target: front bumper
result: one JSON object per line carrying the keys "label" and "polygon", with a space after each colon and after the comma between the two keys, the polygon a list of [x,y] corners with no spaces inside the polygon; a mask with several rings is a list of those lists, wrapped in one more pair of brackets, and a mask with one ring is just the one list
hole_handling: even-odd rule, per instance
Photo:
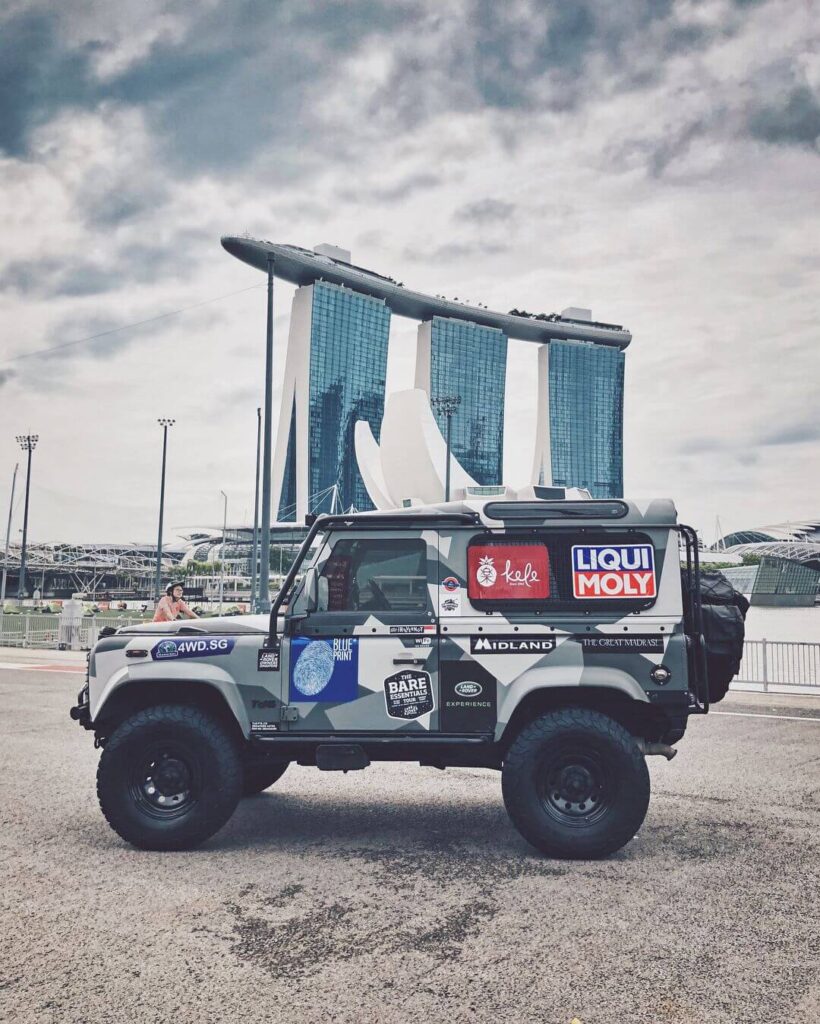
{"label": "front bumper", "polygon": [[83,728],[88,730],[92,729],[89,699],[89,687],[87,682],[77,697],[77,704],[71,707],[69,712],[70,718],[74,721],[78,722]]}

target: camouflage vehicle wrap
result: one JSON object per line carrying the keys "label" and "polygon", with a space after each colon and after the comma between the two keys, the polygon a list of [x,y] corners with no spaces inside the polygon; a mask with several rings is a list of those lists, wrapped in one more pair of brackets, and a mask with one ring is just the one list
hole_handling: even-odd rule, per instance
{"label": "camouflage vehicle wrap", "polygon": [[[686,634],[679,548],[683,529],[690,574],[694,572],[691,532],[679,527],[671,501],[460,502],[432,509],[321,518],[314,523],[271,614],[137,627],[101,639],[90,655],[88,684],[72,714],[106,745],[131,717],[163,705],[199,709],[227,731],[247,774],[296,761],[328,769],[360,768],[377,759],[412,760],[437,766],[472,765],[506,769],[512,747],[529,727],[572,709],[607,720],[633,754],[662,753],[671,758],[690,714],[708,709],[697,636]],[[575,805],[565,793],[597,792],[589,781],[597,772],[584,760],[561,767],[553,801],[562,815]],[[526,836],[543,850],[562,852],[553,842]]]}

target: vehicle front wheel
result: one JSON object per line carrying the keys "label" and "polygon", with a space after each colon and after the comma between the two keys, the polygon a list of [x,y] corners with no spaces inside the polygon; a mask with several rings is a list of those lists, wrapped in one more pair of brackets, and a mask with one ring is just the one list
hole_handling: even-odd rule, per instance
{"label": "vehicle front wheel", "polygon": [[237,744],[223,725],[214,717],[194,707],[178,705],[160,705],[137,712],[120,724],[104,747],[97,771],[97,793],[103,814],[111,827],[125,840],[138,848],[150,850],[181,850],[194,848],[219,830],[231,816],[241,796],[243,777],[241,759]]}
{"label": "vehicle front wheel", "polygon": [[258,794],[267,789],[280,779],[288,767],[289,762],[276,762],[251,764],[245,765],[243,777],[243,796],[250,796]]}
{"label": "vehicle front wheel", "polygon": [[505,806],[514,825],[533,846],[551,856],[569,858],[599,858],[620,849],[636,834],[646,815],[651,790],[647,765],[632,736],[618,723],[600,712],[579,708],[568,708],[544,714],[527,725],[512,743],[503,764],[502,787]]}

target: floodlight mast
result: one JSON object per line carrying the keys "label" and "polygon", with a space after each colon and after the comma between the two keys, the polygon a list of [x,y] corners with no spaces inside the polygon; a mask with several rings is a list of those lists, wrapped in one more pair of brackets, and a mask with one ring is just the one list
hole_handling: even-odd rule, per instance
{"label": "floodlight mast", "polygon": [[461,403],[461,395],[445,395],[432,397],[432,404],[435,410],[446,417],[446,458],[445,481],[445,501],[449,503],[450,497],[451,465],[451,420]]}
{"label": "floodlight mast", "polygon": [[162,591],[161,571],[163,527],[165,492],[167,445],[168,429],[176,423],[174,418],[160,418],[156,420],[163,430],[163,440],[160,499],[157,550],[155,580],[155,600],[159,601]]}
{"label": "floodlight mast", "polygon": [[18,599],[22,600],[26,595],[26,581],[25,577],[26,569],[27,539],[31,474],[32,454],[38,443],[39,435],[26,434],[28,435],[17,435],[16,439],[22,450],[27,451],[27,468],[24,513],[24,519],[22,540],[20,568],[18,586]]}

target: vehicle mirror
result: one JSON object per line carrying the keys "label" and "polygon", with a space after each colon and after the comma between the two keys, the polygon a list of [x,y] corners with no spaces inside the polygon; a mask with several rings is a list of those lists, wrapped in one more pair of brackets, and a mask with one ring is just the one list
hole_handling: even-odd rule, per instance
{"label": "vehicle mirror", "polygon": [[305,601],[305,612],[310,613],[316,611],[318,606],[318,577],[315,568],[311,567],[306,571],[303,590]]}
{"label": "vehicle mirror", "polygon": [[329,606],[329,583],[327,577],[320,575],[318,578],[318,610],[327,611]]}

